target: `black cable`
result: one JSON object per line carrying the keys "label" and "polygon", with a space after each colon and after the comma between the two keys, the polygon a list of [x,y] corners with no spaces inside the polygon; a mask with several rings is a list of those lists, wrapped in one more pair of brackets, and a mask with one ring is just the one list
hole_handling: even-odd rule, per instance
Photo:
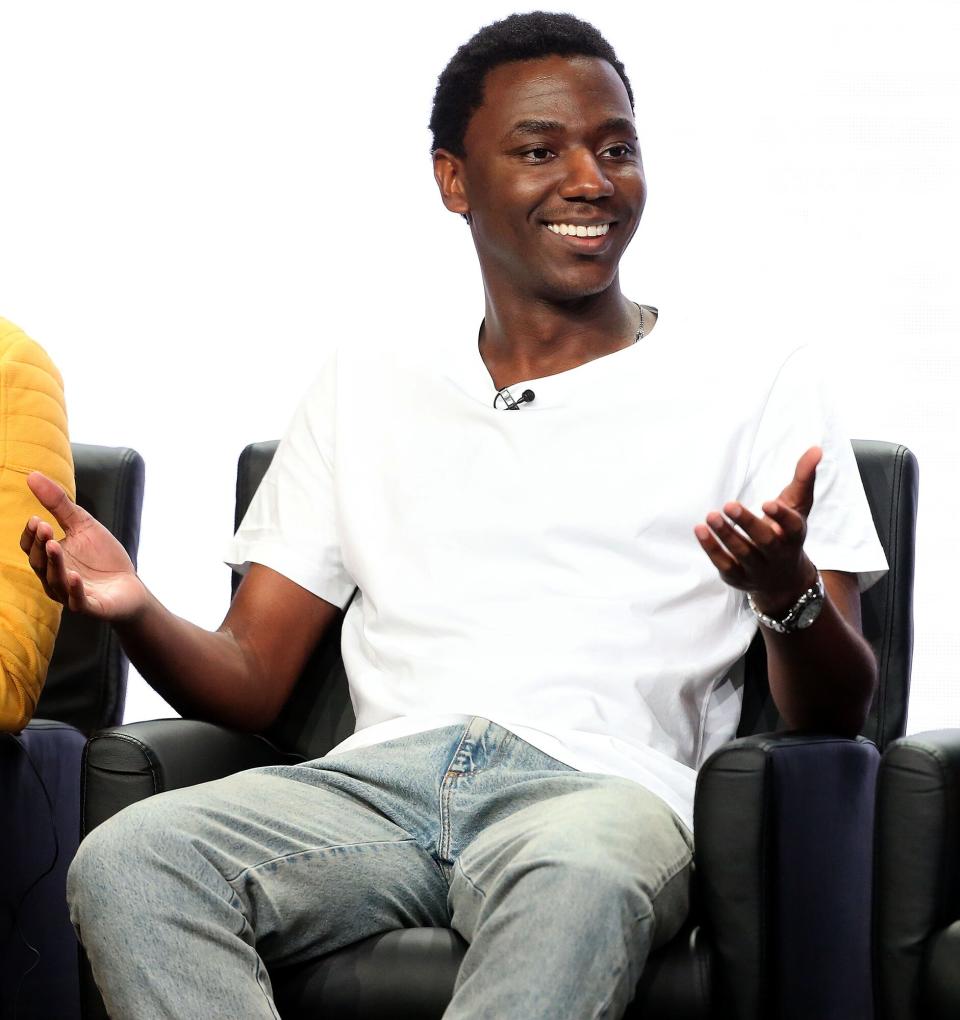
{"label": "black cable", "polygon": [[13,926],[18,936],[29,952],[33,954],[34,959],[19,977],[13,999],[12,1020],[16,1020],[18,1009],[19,995],[25,979],[39,964],[41,957],[40,951],[30,943],[20,926],[20,913],[28,896],[38,884],[54,870],[59,858],[59,843],[52,800],[43,779],[26,746],[15,733],[3,734],[9,736],[26,757],[39,783],[48,807],[54,846],[53,858],[48,867],[29,884],[22,894],[14,910],[13,919]]}

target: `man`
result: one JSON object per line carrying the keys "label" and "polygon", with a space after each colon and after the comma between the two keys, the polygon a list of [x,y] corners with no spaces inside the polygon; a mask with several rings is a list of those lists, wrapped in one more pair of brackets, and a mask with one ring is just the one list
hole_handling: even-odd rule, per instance
{"label": "man", "polygon": [[[43,521],[29,522],[22,543],[53,598],[112,620],[139,670],[183,713],[257,731],[274,719],[320,635],[347,603],[342,648],[357,715],[357,732],[329,755],[305,766],[262,769],[135,804],[88,836],[71,871],[72,912],[112,1016],[275,1016],[266,967],[290,963],[401,925],[452,925],[470,942],[447,1018],[622,1016],[649,951],[675,934],[687,912],[694,771],[707,752],[734,734],[739,702],[730,671],[763,618],[776,704],[790,725],[855,734],[864,719],[875,682],[875,663],[859,632],[857,586],[884,569],[849,445],[833,423],[803,350],[750,352],[732,372],[697,359],[683,331],[620,293],[618,263],[639,222],[646,195],[629,83],[613,51],[593,28],[569,16],[534,13],[487,26],[459,50],[440,78],[433,110],[435,176],[446,208],[466,218],[480,261],[486,297],[482,325],[434,324],[421,308],[374,352],[341,346],[301,405],[228,555],[246,576],[223,624],[213,635],[173,616],[152,597],[104,530],[43,479],[30,483],[69,536],[58,544]],[[716,401],[716,390],[735,379],[734,400]]]}

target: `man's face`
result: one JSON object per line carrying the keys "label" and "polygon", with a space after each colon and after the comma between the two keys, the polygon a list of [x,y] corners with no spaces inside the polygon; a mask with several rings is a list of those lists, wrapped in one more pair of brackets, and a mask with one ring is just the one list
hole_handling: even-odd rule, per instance
{"label": "man's face", "polygon": [[465,137],[466,156],[462,159],[445,154],[434,160],[446,207],[469,214],[474,238],[487,286],[503,285],[546,300],[572,300],[605,290],[615,280],[619,261],[638,224],[645,203],[646,186],[631,108],[625,87],[610,63],[596,57],[555,57],[511,63],[495,68],[486,78],[483,105],[472,115]]}

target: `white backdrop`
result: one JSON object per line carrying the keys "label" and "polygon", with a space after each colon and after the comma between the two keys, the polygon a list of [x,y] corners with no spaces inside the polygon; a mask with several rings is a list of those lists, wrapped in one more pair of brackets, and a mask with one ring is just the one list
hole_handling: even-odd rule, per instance
{"label": "white backdrop", "polygon": [[[506,3],[329,5],[303,2],[0,2],[0,311],[47,347],[65,377],[73,440],[137,448],[148,465],[139,569],[169,608],[213,628],[227,609],[229,578],[219,556],[231,528],[235,458],[247,442],[278,436],[325,350],[336,340],[358,341],[417,315],[403,294],[429,287],[438,306],[482,299],[472,248],[463,222],[442,210],[431,175],[427,123],[436,76],[452,52],[481,25],[512,12]],[[653,1],[644,4],[574,3],[566,8],[595,22],[613,42],[633,82],[650,194],[647,213],[621,271],[626,293],[667,313],[679,291],[717,307],[717,357],[750,358],[736,326],[739,308],[765,314],[771,334],[799,322],[821,345],[852,435],[904,441],[922,465],[911,730],[960,724],[959,645],[955,583],[960,551],[954,499],[960,382],[958,267],[960,152],[960,6],[950,0],[847,0],[790,5]],[[172,714],[139,677],[130,675],[127,720]]]}

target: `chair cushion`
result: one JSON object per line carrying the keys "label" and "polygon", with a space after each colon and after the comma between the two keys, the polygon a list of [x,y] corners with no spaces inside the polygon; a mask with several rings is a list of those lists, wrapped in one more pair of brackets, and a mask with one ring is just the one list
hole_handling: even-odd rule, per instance
{"label": "chair cushion", "polygon": [[[271,972],[277,1008],[286,1020],[439,1020],[452,995],[456,975],[467,946],[456,932],[441,928],[414,928],[383,933],[305,964]],[[635,999],[625,1015],[626,1020],[705,1020],[710,1017],[710,957],[699,927],[687,927],[667,945],[650,957]]]}

